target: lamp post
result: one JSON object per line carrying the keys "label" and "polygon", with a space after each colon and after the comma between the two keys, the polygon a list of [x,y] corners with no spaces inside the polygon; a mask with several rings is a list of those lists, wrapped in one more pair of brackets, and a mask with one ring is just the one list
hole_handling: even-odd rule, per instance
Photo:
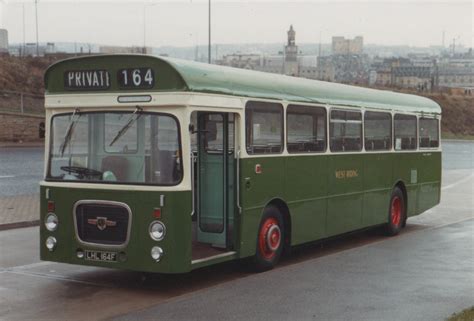
{"label": "lamp post", "polygon": [[149,7],[154,6],[157,4],[155,3],[148,3],[150,4],[144,3],[143,10],[143,52],[145,55],[146,51],[146,8]]}
{"label": "lamp post", "polygon": [[211,64],[211,0],[208,0],[208,38],[208,63]]}
{"label": "lamp post", "polygon": [[36,27],[36,55],[39,56],[39,45],[38,28],[38,13],[37,6],[38,0],[35,0],[35,5]]}
{"label": "lamp post", "polygon": [[23,40],[21,52],[21,56],[24,57],[25,55],[26,42],[25,31],[25,5],[23,2],[22,7],[22,15],[23,33]]}

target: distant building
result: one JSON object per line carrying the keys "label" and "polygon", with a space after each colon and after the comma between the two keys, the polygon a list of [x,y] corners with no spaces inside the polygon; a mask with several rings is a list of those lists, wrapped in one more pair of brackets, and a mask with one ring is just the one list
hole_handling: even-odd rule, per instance
{"label": "distant building", "polygon": [[[394,85],[393,69],[397,68],[408,67],[414,67],[410,59],[402,57],[394,57],[392,58],[384,58],[383,60],[375,59],[371,67],[375,71],[376,75],[375,76],[375,80],[374,84],[377,86],[390,86]],[[403,80],[405,87],[407,81]],[[413,83],[410,79],[410,83]]]}
{"label": "distant building", "polygon": [[335,55],[361,54],[363,53],[363,36],[358,36],[353,39],[346,39],[343,37],[338,36],[334,36],[332,39],[332,54]]}
{"label": "distant building", "polygon": [[255,54],[243,54],[235,53],[237,54],[224,55],[222,59],[216,61],[216,64],[228,66],[236,68],[246,69],[253,70],[259,70],[262,66],[262,59],[261,55]]}
{"label": "distant building", "polygon": [[99,52],[105,54],[137,54],[141,53],[146,54],[152,54],[152,48],[150,47],[144,47],[134,46],[130,47],[116,46],[100,46],[99,48]]}
{"label": "distant building", "polygon": [[284,73],[286,75],[297,76],[299,75],[298,66],[298,47],[296,46],[295,37],[296,34],[294,30],[292,25],[290,25],[290,28],[287,33],[287,45],[285,46],[285,50]]}
{"label": "distant building", "polygon": [[432,73],[430,67],[410,66],[404,66],[402,67],[396,67],[392,68],[392,85],[404,88],[414,88],[421,91],[430,91],[432,87],[433,81]]}
{"label": "distant building", "polygon": [[8,53],[9,48],[8,35],[8,31],[5,29],[0,29],[0,54],[3,54]]}
{"label": "distant building", "polygon": [[297,45],[296,44],[296,34],[292,24],[287,33],[287,42],[283,50],[276,55],[266,55],[247,53],[237,53],[225,55],[220,59],[216,61],[216,64],[251,70],[295,76],[314,79],[318,79],[317,66],[317,56],[311,55],[307,55],[307,56],[299,54]]}
{"label": "distant building", "polygon": [[369,79],[369,59],[367,55],[332,55],[328,56],[318,57],[318,79],[333,82],[359,84],[368,84]]}
{"label": "distant building", "polygon": [[437,69],[437,87],[451,88],[474,89],[474,67],[444,67],[442,66]]}

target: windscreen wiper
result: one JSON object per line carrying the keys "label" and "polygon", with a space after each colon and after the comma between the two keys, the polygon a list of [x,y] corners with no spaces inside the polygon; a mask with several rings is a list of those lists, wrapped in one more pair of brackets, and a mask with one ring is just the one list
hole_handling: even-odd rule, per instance
{"label": "windscreen wiper", "polygon": [[137,106],[135,110],[132,114],[130,118],[127,122],[119,131],[109,145],[109,147],[113,145],[118,139],[124,135],[133,124],[134,123],[140,118],[142,114],[140,112],[143,110],[141,108]]}
{"label": "windscreen wiper", "polygon": [[[79,114],[79,109],[75,109],[71,117],[71,121],[70,122],[67,130],[63,142],[60,147],[60,154],[62,158],[66,148],[70,141],[72,137],[72,134],[74,130],[75,125],[77,121],[81,116],[80,112]],[[75,119],[74,117],[77,113],[77,118]]]}

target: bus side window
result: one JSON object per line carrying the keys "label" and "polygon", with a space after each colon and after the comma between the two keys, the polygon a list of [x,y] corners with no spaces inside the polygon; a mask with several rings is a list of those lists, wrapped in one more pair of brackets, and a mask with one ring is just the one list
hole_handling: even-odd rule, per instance
{"label": "bus side window", "polygon": [[330,147],[332,152],[351,151],[361,151],[362,147],[362,117],[361,112],[356,111],[336,110],[332,110],[330,114]]}
{"label": "bus side window", "polygon": [[364,115],[364,140],[365,150],[369,151],[384,150],[391,150],[392,132],[392,121],[390,113],[376,112],[367,111]]}
{"label": "bus side window", "polygon": [[415,115],[396,114],[394,117],[394,144],[395,150],[415,150],[417,147],[417,120]]}
{"label": "bus side window", "polygon": [[308,106],[289,105],[287,108],[287,148],[289,153],[320,152],[324,152],[326,149],[326,112],[325,108]]}
{"label": "bus side window", "polygon": [[439,122],[437,119],[421,118],[419,120],[419,144],[420,148],[434,148],[439,147]]}
{"label": "bus side window", "polygon": [[277,103],[255,102],[248,102],[246,106],[246,149],[249,154],[258,154],[281,153],[283,150],[283,106]]}

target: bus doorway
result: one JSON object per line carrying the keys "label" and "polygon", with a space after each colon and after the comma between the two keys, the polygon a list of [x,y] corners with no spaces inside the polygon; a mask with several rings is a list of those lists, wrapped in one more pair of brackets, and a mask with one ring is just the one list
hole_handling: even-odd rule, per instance
{"label": "bus doorway", "polygon": [[193,260],[211,257],[233,249],[234,212],[235,204],[235,168],[234,139],[235,135],[234,118],[233,113],[197,112],[195,118],[196,122],[195,133],[197,135],[195,139],[196,145],[194,153],[194,201],[195,217],[193,221],[193,247],[192,256]]}

